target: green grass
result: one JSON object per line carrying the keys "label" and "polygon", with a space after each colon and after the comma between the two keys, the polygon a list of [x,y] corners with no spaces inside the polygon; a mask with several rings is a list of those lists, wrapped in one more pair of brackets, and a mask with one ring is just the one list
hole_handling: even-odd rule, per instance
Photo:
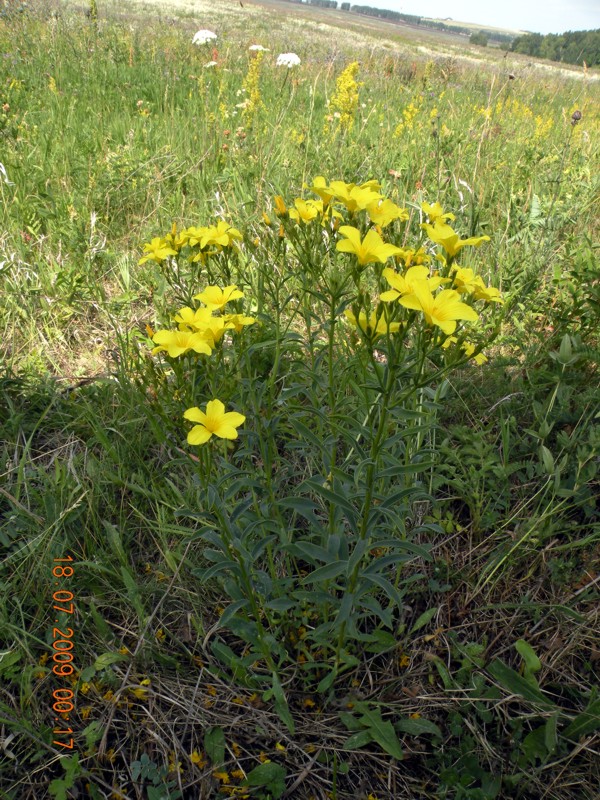
{"label": "green grass", "polygon": [[[9,800],[75,797],[184,798],[236,796],[318,798],[591,798],[597,785],[598,673],[598,321],[598,82],[549,71],[541,77],[522,58],[510,64],[477,50],[422,52],[418,42],[289,20],[277,10],[216,4],[210,19],[99,3],[98,27],[73,4],[57,4],[58,17],[35,11],[0,18],[0,202],[3,224],[0,234],[0,546],[1,795]],[[291,206],[318,174],[359,184],[374,178],[411,217],[382,231],[397,244],[439,250],[421,232],[421,203],[439,201],[463,237],[489,235],[490,242],[460,251],[460,263],[503,292],[506,304],[484,312],[477,337],[489,358],[481,367],[447,354],[409,312],[402,347],[386,336],[372,349],[340,316],[358,297],[388,288],[373,264],[359,278],[318,226],[299,226],[275,215],[275,194]],[[258,319],[203,361],[152,356],[148,328],[170,329],[174,312],[211,282],[243,286],[237,309]],[[172,230],[212,224],[229,220],[244,235],[238,250],[202,262],[140,263],[143,244]],[[247,417],[232,447],[188,446],[184,409],[204,405],[213,396]],[[340,73],[358,60],[359,100],[351,130],[342,131],[328,108]],[[252,114],[243,105],[252,43],[269,46],[260,68],[260,103]],[[73,749],[55,744],[53,702],[73,692]],[[54,629],[72,628],[74,676],[52,672]],[[75,614],[53,613],[55,584],[74,595]],[[217,30],[217,52],[190,44],[196,29]],[[294,71],[275,67],[276,54],[293,49],[303,61]],[[69,555],[75,574],[57,579],[51,570]]]}

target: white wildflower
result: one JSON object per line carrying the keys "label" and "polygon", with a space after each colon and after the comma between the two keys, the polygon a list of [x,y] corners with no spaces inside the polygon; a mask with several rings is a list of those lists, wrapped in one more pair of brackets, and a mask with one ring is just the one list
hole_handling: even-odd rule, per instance
{"label": "white wildflower", "polygon": [[249,47],[249,50],[255,52],[268,52],[270,48],[265,48],[265,47],[259,44],[254,44]]}
{"label": "white wildflower", "polygon": [[214,61],[210,61],[205,64],[204,63],[204,68],[212,68],[216,66],[217,66],[217,62],[213,60]]}
{"label": "white wildflower", "polygon": [[202,45],[216,39],[217,35],[213,32],[209,30],[203,29],[196,32],[192,40],[192,44]]}
{"label": "white wildflower", "polygon": [[294,53],[284,53],[277,56],[276,66],[286,66],[289,68],[300,65],[301,61],[298,55]]}

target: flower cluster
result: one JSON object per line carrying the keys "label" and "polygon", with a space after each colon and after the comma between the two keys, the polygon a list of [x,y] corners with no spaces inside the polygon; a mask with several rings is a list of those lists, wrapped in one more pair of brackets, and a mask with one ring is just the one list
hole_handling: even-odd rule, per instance
{"label": "flower cluster", "polygon": [[241,232],[225,221],[219,220],[216,225],[208,226],[192,226],[178,232],[174,223],[171,232],[164,237],[156,237],[143,246],[144,254],[138,263],[141,264],[148,261],[154,261],[160,264],[171,256],[176,256],[186,249],[190,261],[205,261],[207,257],[228,248],[235,246],[235,243],[243,238]]}
{"label": "flower cluster", "polygon": [[[243,297],[243,292],[234,285],[223,287],[215,286],[206,286],[203,292],[195,296],[203,305],[195,309],[188,307],[181,308],[174,317],[178,329],[157,331],[152,337],[156,347],[152,350],[153,354],[165,351],[172,359],[189,352],[210,356],[213,350],[221,340],[226,331],[240,332],[244,327],[256,323],[255,318],[239,313],[221,313],[227,303]],[[207,403],[205,413],[197,407],[188,408],[184,414],[184,419],[197,423],[188,433],[187,440],[190,445],[204,444],[214,436],[226,439],[237,439],[237,427],[244,423],[246,417],[236,412],[225,412],[225,406],[219,399],[213,399]]]}
{"label": "flower cluster", "polygon": [[193,297],[205,305],[195,308],[182,307],[173,318],[178,326],[176,330],[163,330],[155,332],[152,339],[157,346],[152,350],[153,354],[165,351],[171,358],[176,358],[190,351],[200,354],[210,355],[227,330],[241,331],[245,326],[254,324],[255,318],[239,313],[221,314],[222,309],[229,302],[243,297],[243,293],[235,284],[222,288],[215,286],[209,286],[201,293]]}
{"label": "flower cluster", "polygon": [[205,29],[201,29],[196,32],[193,37],[192,43],[200,46],[208,43],[217,39],[217,34],[212,31]]}
{"label": "flower cluster", "polygon": [[275,66],[284,66],[290,68],[300,65],[301,61],[298,55],[292,52],[280,54],[277,58]]}
{"label": "flower cluster", "polygon": [[[280,218],[282,230],[294,238],[293,226],[317,223],[327,226],[335,244],[335,252],[350,255],[351,274],[357,286],[357,299],[343,314],[372,345],[377,337],[405,332],[420,319],[432,330],[433,342],[447,349],[454,343],[468,357],[480,364],[485,358],[475,345],[453,336],[461,323],[476,323],[479,318],[478,302],[499,304],[503,302],[499,289],[488,286],[472,269],[459,266],[454,261],[464,247],[477,247],[489,240],[489,236],[463,238],[448,224],[456,219],[454,214],[444,211],[439,203],[423,203],[421,209],[426,220],[421,226],[431,243],[414,248],[398,246],[406,237],[406,231],[399,232],[396,224],[403,224],[410,218],[407,211],[382,194],[381,185],[373,180],[358,184],[335,180],[329,182],[322,176],[316,176],[310,186],[305,185],[318,199],[296,198],[289,209],[280,195],[275,198],[275,214]],[[379,290],[378,302],[372,302],[360,282],[367,265],[376,266],[375,275],[367,279],[372,288],[374,279]],[[435,245],[439,245],[442,252],[436,252]],[[435,334],[436,330],[445,336],[441,338]]]}

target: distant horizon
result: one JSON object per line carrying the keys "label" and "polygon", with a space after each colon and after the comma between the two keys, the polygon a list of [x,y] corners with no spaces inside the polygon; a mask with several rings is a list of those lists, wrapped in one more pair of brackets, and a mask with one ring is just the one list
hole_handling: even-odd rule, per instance
{"label": "distant horizon", "polygon": [[[543,3],[536,2],[526,5],[520,0],[504,0],[501,6],[496,5],[482,6],[479,0],[430,0],[425,5],[417,0],[360,0],[350,5],[362,5],[391,10],[407,14],[445,21],[449,19],[456,24],[464,23],[515,32],[539,33],[545,35],[549,33],[560,34],[570,31],[591,30],[600,30],[600,3],[596,0],[547,0]],[[342,1],[338,0],[338,8]]]}

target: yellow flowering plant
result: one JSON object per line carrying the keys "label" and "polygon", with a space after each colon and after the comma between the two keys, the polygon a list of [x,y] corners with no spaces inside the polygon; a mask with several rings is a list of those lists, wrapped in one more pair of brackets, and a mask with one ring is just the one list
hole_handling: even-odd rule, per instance
{"label": "yellow flowering plant", "polygon": [[[425,486],[433,468],[431,438],[450,370],[470,362],[483,363],[484,336],[478,324],[502,304],[499,290],[487,286],[473,266],[463,267],[456,262],[465,245],[481,245],[487,236],[463,240],[446,223],[453,217],[436,203],[425,209],[428,240],[410,231],[408,215],[397,197],[388,197],[378,180],[353,183],[317,176],[307,183],[305,197],[274,196],[271,207],[262,211],[258,241],[246,246],[231,223],[171,231],[169,260],[202,266],[206,280],[182,292],[188,299],[171,317],[176,329],[153,333],[154,353],[170,365],[180,394],[178,418],[192,424],[186,433],[205,492],[202,539],[209,545],[210,565],[198,574],[203,581],[220,576],[232,600],[220,621],[250,648],[246,656],[228,655],[230,668],[244,671],[251,687],[269,685],[262,700],[272,699],[282,719],[293,728],[280,676],[290,662],[312,682],[311,664],[317,657],[325,666],[315,691],[327,692],[338,674],[353,666],[369,625],[378,647],[392,646],[394,623],[411,580],[411,560],[431,558],[427,544],[417,543],[406,523],[412,503],[426,496]],[[266,332],[260,346],[243,344],[243,330],[261,320]],[[281,465],[292,461],[292,454],[303,459],[303,478]],[[447,257],[437,258],[437,245],[442,246]],[[258,311],[248,313],[249,296]]]}

